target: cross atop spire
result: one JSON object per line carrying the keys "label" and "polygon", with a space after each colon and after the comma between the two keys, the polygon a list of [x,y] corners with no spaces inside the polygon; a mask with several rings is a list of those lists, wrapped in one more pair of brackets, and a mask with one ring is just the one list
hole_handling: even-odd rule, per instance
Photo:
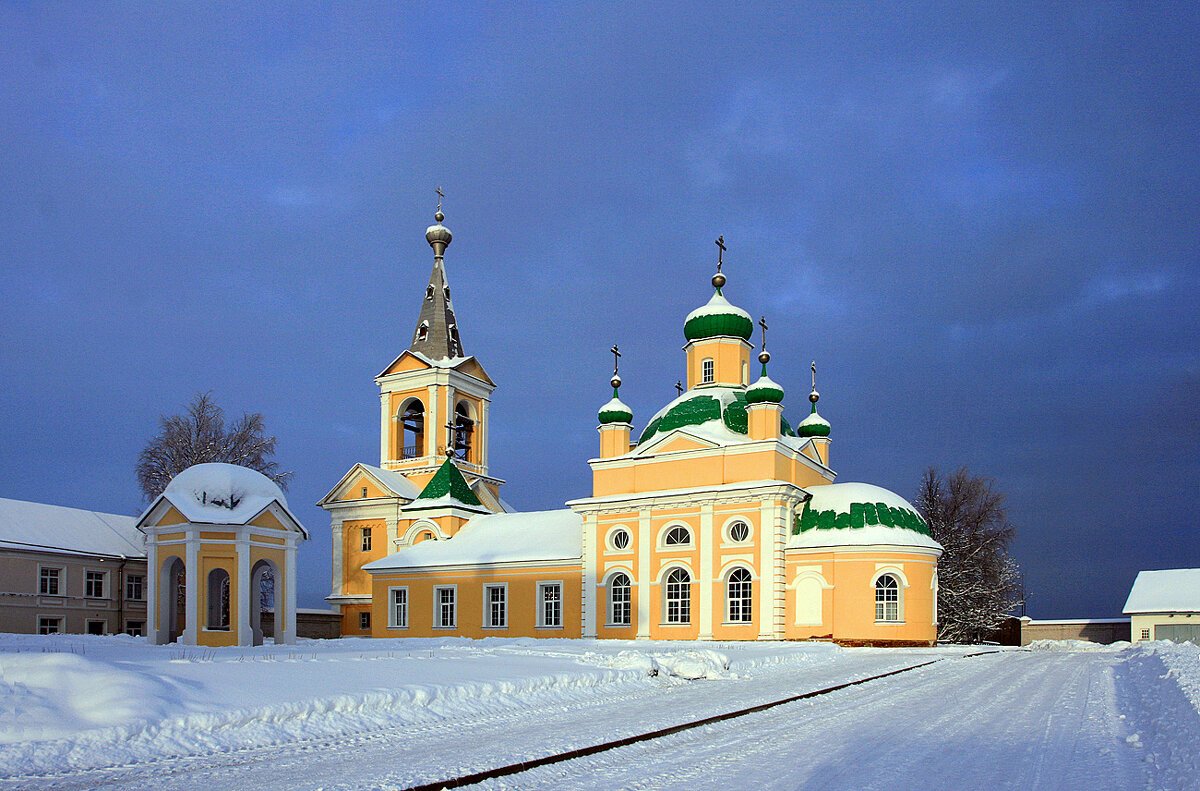
{"label": "cross atop spire", "polygon": [[435,188],[435,192],[438,196],[437,212],[440,213],[441,209],[442,198],[444,198],[444,193],[441,191],[440,186]]}
{"label": "cross atop spire", "polygon": [[619,359],[621,356],[618,346],[614,345],[609,351],[614,355],[614,376],[617,375],[619,366]]}
{"label": "cross atop spire", "polygon": [[812,381],[812,388],[814,392],[816,390],[815,383],[816,368],[815,364],[815,360],[811,363]]}
{"label": "cross atop spire", "polygon": [[416,328],[409,347],[411,351],[419,352],[432,360],[460,357],[464,355],[452,304],[443,258],[445,250],[452,238],[450,231],[442,223],[444,216],[441,210],[441,199],[444,195],[439,186],[435,191],[439,198],[437,211],[435,217],[436,224],[426,229],[426,240],[434,250],[434,263],[421,305]]}
{"label": "cross atop spire", "polygon": [[762,328],[761,338],[762,348],[765,352],[766,344],[766,334],[768,326],[765,320],[765,315],[760,318],[759,326]]}
{"label": "cross atop spire", "polygon": [[727,249],[724,243],[723,235],[719,235],[718,239],[714,242],[719,247],[717,271],[720,274],[723,262],[723,254]]}

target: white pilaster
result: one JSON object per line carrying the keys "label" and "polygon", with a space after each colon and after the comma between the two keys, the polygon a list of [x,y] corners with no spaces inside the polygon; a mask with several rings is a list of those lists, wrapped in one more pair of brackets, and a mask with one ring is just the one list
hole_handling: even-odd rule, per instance
{"label": "white pilaster", "polygon": [[196,533],[196,528],[189,525],[185,530],[186,540],[185,564],[186,616],[185,620],[186,626],[179,639],[180,643],[196,646],[199,628],[199,613],[205,602],[201,601],[200,590],[198,583],[199,577],[198,561],[199,539]]}
{"label": "white pilaster", "polygon": [[427,457],[435,456],[437,452],[437,438],[442,435],[438,426],[446,421],[439,420],[439,411],[437,401],[437,386],[431,383],[427,388],[426,422],[425,431],[425,447],[423,455]]}
{"label": "white pilaster", "polygon": [[480,429],[480,463],[482,474],[486,475],[488,471],[488,457],[490,426],[489,411],[490,413],[490,402],[487,398],[481,400]]}
{"label": "white pilaster", "polygon": [[697,604],[699,619],[699,640],[713,640],[714,611],[713,606],[713,578],[714,570],[713,555],[716,543],[713,533],[713,507],[711,503],[705,503],[701,506],[698,535],[699,551],[699,563],[698,576],[699,600]]}
{"label": "white pilaster", "polygon": [[248,527],[241,527],[236,544],[237,584],[237,645],[242,646],[253,646],[253,630],[251,620],[251,604],[253,598],[258,592],[251,590],[250,557],[250,536]]}
{"label": "white pilaster", "polygon": [[278,603],[280,599],[277,594],[277,609],[283,609],[281,620],[283,624],[282,636],[277,627],[276,638],[276,643],[280,643],[280,636],[285,644],[296,644],[296,601],[297,597],[296,584],[297,569],[296,564],[297,547],[295,538],[289,536],[285,554],[285,566],[284,575],[286,579],[282,608],[278,608]]}
{"label": "white pilaster", "polygon": [[584,518],[582,529],[582,556],[583,560],[582,579],[583,584],[582,597],[582,630],[584,638],[595,638],[597,634],[597,609],[598,555],[599,547],[597,525],[597,516],[594,511]]}
{"label": "white pilaster", "polygon": [[381,416],[381,434],[380,457],[380,465],[383,466],[385,462],[389,460],[388,444],[389,440],[389,435],[393,428],[392,416],[390,413],[390,403],[389,393],[385,392],[381,392],[380,396]]}
{"label": "white pilaster", "polygon": [[649,639],[651,619],[652,604],[658,604],[652,601],[651,570],[651,551],[653,539],[650,528],[650,511],[644,510],[639,512],[637,575],[638,596],[637,623],[637,639]]}
{"label": "white pilaster", "polygon": [[158,627],[158,575],[162,572],[157,559],[157,535],[152,534],[147,536],[146,546],[147,558],[147,587],[146,591],[147,599],[147,620],[146,634],[150,644],[162,644],[166,642]]}
{"label": "white pilaster", "polygon": [[395,517],[389,517],[385,519],[386,529],[386,550],[389,555],[395,550],[398,537],[399,539],[398,528],[398,519]]}
{"label": "white pilaster", "polygon": [[343,565],[344,525],[341,519],[334,517],[331,523],[332,547],[331,591],[332,595],[343,595],[344,590]]}
{"label": "white pilaster", "polygon": [[758,600],[759,640],[772,639],[775,635],[774,623],[775,619],[775,571],[774,556],[777,532],[775,514],[777,508],[768,501],[763,501],[760,508],[759,521],[760,546]]}

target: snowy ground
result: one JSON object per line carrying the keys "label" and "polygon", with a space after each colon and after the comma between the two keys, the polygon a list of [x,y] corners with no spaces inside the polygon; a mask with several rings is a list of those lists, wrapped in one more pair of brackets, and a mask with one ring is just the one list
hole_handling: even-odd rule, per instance
{"label": "snowy ground", "polygon": [[799,643],[679,644],[544,640],[344,640],[252,649],[154,647],[134,638],[0,635],[0,789],[227,789],[400,789],[618,739],[934,660],[925,667],[747,716],[486,782],[488,788],[909,788],[1200,789],[1200,650],[1189,644],[1146,643],[1115,650],[1059,642],[968,658],[966,648],[872,650]]}

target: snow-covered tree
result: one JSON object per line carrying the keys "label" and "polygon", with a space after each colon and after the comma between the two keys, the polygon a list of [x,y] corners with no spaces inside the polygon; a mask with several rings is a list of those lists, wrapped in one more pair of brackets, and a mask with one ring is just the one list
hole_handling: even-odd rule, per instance
{"label": "snow-covered tree", "polygon": [[938,563],[938,636],[940,640],[955,642],[980,642],[996,629],[1023,601],[1023,588],[1019,567],[1008,552],[1016,530],[1008,520],[1003,494],[995,489],[993,480],[973,475],[963,467],[945,477],[931,467],[923,477],[915,503],[927,522],[932,535],[946,550]]}
{"label": "snow-covered tree", "polygon": [[246,413],[226,430],[223,410],[213,402],[209,393],[195,396],[184,415],[160,416],[160,433],[150,440],[139,456],[136,472],[139,484],[147,501],[156,498],[177,474],[195,464],[217,462],[239,465],[258,471],[285,489],[293,471],[281,472],[277,463],[270,458],[275,452],[277,437],[265,435],[264,420],[262,413]]}

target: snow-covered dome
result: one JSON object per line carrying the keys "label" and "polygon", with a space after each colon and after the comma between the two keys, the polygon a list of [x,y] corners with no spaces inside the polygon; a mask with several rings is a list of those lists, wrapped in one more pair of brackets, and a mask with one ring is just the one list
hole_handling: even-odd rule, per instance
{"label": "snow-covered dome", "polygon": [[632,423],[633,415],[631,408],[620,400],[614,388],[614,394],[612,399],[600,408],[598,412],[598,419],[601,424],[620,423]]}
{"label": "snow-covered dome", "polygon": [[686,339],[690,341],[706,338],[724,336],[740,337],[748,340],[753,332],[753,322],[749,314],[744,310],[731,304],[718,289],[707,304],[690,312],[685,320],[684,332]]}
{"label": "snow-covered dome", "polygon": [[760,403],[781,403],[785,395],[783,388],[767,376],[764,364],[763,372],[760,378],[751,385],[746,391],[746,401],[751,404]]}
{"label": "snow-covered dome", "polygon": [[811,413],[795,427],[797,437],[828,437],[831,432],[831,426],[829,422],[819,415],[814,404]]}
{"label": "snow-covered dome", "polygon": [[280,487],[263,474],[242,466],[224,463],[204,463],[191,466],[174,477],[163,492],[163,496],[179,509],[189,520],[217,523],[239,523],[259,512],[272,501],[278,501],[286,510],[287,502]]}
{"label": "snow-covered dome", "polygon": [[930,535],[928,526],[913,506],[901,496],[881,487],[864,483],[839,483],[810,487],[811,496],[797,518],[788,547],[805,547],[880,544],[923,547],[940,550],[940,546]]}

